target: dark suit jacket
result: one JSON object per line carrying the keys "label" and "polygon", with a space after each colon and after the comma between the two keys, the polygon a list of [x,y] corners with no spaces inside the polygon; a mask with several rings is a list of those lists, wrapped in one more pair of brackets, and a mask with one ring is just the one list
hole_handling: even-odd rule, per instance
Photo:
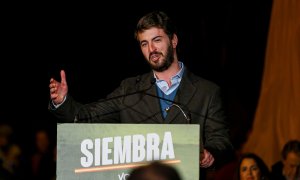
{"label": "dark suit jacket", "polygon": [[[107,97],[107,99],[85,105],[81,105],[68,95],[66,100],[58,109],[49,108],[54,115],[64,122],[74,122],[76,115],[76,122],[101,123],[141,123],[145,124],[149,123],[170,124],[185,124],[187,121],[180,109],[173,105],[168,112],[166,119],[163,118],[157,93],[156,87],[152,81],[153,77],[153,73],[151,72],[140,76],[133,77],[123,80],[120,86]],[[227,158],[232,151],[232,145],[229,139],[229,133],[221,97],[220,88],[215,84],[197,76],[185,69],[185,71],[174,101],[187,114],[191,117],[191,124],[200,124],[202,142],[204,142],[204,147],[213,154],[217,162],[221,162]]]}

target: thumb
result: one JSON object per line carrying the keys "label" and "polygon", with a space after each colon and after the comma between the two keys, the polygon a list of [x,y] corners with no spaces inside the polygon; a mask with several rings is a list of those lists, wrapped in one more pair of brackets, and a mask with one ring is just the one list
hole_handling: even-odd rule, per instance
{"label": "thumb", "polygon": [[65,72],[66,71],[62,70],[60,72],[61,79],[61,83],[65,85],[67,84]]}

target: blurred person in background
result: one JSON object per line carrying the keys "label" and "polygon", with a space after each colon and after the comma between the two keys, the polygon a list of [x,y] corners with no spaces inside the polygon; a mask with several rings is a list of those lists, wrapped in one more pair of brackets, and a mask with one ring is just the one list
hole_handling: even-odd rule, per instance
{"label": "blurred person in background", "polygon": [[35,151],[32,155],[31,158],[31,162],[32,178],[35,179],[44,179],[42,180],[52,179],[55,175],[56,173],[55,160],[54,156],[56,155],[54,152],[53,148],[51,146],[49,136],[47,131],[43,129],[39,129],[35,134]]}
{"label": "blurred person in background", "polygon": [[298,140],[289,140],[284,146],[281,152],[281,154],[282,160],[281,160],[277,162],[272,166],[271,175],[272,179],[281,180],[300,180],[300,141]]}
{"label": "blurred person in background", "polygon": [[[238,180],[269,180],[270,178],[270,172],[267,166],[263,160],[260,157],[253,153],[246,153],[242,155],[239,161],[237,169],[237,176],[236,176]],[[223,178],[226,179],[226,177]]]}
{"label": "blurred person in background", "polygon": [[12,174],[6,169],[4,163],[5,165],[5,158],[6,150],[9,144],[11,135],[12,135],[12,128],[10,125],[3,123],[1,124],[0,125],[0,180],[3,180],[12,179]]}

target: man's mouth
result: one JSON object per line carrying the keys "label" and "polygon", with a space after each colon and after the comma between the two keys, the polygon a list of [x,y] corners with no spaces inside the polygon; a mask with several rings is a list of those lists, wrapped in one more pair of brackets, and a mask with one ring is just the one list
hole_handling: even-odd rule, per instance
{"label": "man's mouth", "polygon": [[153,54],[150,56],[150,60],[154,62],[158,61],[160,56],[160,54]]}

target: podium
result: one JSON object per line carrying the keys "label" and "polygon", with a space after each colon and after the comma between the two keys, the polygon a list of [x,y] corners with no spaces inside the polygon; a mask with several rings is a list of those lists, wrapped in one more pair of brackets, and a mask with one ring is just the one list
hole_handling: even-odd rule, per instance
{"label": "podium", "polygon": [[67,123],[63,124],[57,124],[57,180],[65,180],[82,179],[87,180],[91,179],[120,180],[126,180],[130,175],[130,173],[134,168],[148,164],[154,161],[160,161],[174,167],[179,173],[183,180],[198,180],[200,175],[199,161],[200,157],[200,126],[195,124],[99,124],[77,123]]}

